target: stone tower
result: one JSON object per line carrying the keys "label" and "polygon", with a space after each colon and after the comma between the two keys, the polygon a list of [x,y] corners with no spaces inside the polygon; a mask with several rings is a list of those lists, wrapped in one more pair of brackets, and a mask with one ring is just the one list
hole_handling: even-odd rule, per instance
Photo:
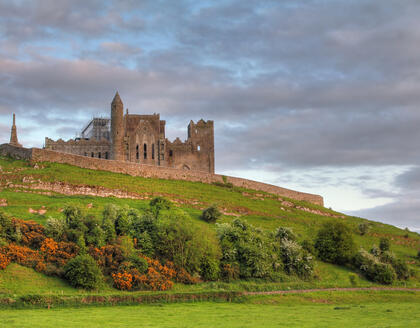
{"label": "stone tower", "polygon": [[12,145],[18,147],[22,147],[22,145],[18,142],[17,131],[17,130],[15,122],[15,114],[13,114],[13,124],[11,130],[10,145]]}
{"label": "stone tower", "polygon": [[115,160],[124,161],[124,156],[123,141],[124,135],[123,112],[123,103],[117,91],[111,104],[111,158]]}

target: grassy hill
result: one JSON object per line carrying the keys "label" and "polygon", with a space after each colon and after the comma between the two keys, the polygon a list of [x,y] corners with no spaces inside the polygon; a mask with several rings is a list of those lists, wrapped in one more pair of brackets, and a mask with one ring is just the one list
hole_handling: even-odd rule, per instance
{"label": "grassy hill", "polygon": [[[151,199],[157,196],[163,196],[173,201],[175,205],[187,212],[198,224],[207,225],[199,219],[202,210],[212,204],[216,204],[224,214],[220,222],[230,222],[239,217],[259,228],[273,230],[280,226],[292,228],[297,235],[299,241],[312,240],[323,223],[329,221],[344,221],[352,228],[356,244],[367,249],[379,244],[380,237],[388,237],[391,242],[391,250],[417,273],[415,277],[407,281],[394,283],[399,286],[420,286],[420,266],[416,256],[420,246],[420,235],[389,225],[349,216],[312,204],[257,191],[223,185],[214,185],[192,182],[133,177],[121,174],[83,169],[74,166],[52,163],[41,163],[35,167],[27,162],[0,157],[0,198],[8,203],[0,210],[11,216],[44,224],[49,217],[59,218],[63,217],[62,209],[66,205],[77,205],[82,207],[90,214],[99,216],[107,204],[127,205],[142,211],[146,209]],[[317,261],[315,270],[316,278],[308,282],[286,274],[280,283],[263,281],[209,282],[196,285],[175,285],[173,292],[185,292],[219,290],[266,290],[320,287],[351,287],[349,279],[350,269]],[[4,295],[33,293],[46,294],[53,293],[76,294],[81,293],[59,279],[48,277],[14,263],[4,271],[0,271],[0,294]],[[370,225],[368,233],[362,236],[358,232],[358,225],[364,221]],[[375,286],[360,275],[357,282],[357,286]],[[109,287],[104,287],[102,293],[125,293]],[[101,197],[111,192],[131,198]],[[78,195],[72,193],[76,189],[95,195]],[[62,191],[57,190],[61,185]]]}

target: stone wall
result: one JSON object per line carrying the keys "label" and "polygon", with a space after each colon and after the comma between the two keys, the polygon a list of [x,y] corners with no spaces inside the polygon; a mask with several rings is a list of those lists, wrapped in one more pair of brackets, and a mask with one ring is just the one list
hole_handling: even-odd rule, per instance
{"label": "stone wall", "polygon": [[[53,162],[74,165],[82,168],[107,171],[126,174],[134,176],[175,180],[182,180],[207,183],[212,183],[216,182],[223,183],[223,176],[221,175],[198,171],[189,171],[170,168],[110,160],[107,160],[63,153],[44,149],[35,148],[29,149],[12,146],[8,144],[4,144],[0,146],[0,155],[5,156],[9,156],[20,159],[30,160],[33,162]],[[226,177],[225,180],[235,186],[266,192],[293,199],[306,201],[312,203],[323,206],[323,198],[317,195],[299,192],[268,184],[240,178],[232,177]]]}

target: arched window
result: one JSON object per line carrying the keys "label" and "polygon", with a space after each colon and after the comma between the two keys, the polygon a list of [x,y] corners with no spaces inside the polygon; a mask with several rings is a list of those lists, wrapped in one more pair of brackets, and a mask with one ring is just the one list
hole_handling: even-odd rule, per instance
{"label": "arched window", "polygon": [[169,150],[169,156],[172,157],[173,155],[173,151],[171,150]]}
{"label": "arched window", "polygon": [[139,160],[139,145],[136,145],[136,159]]}
{"label": "arched window", "polygon": [[152,145],[152,159],[156,158],[155,157],[155,148],[153,143]]}
{"label": "arched window", "polygon": [[98,158],[101,158],[101,152],[98,153]]}
{"label": "arched window", "polygon": [[198,151],[202,150],[201,149],[200,145],[198,145],[197,148]]}
{"label": "arched window", "polygon": [[105,152],[105,159],[108,159],[109,157],[108,152]]}
{"label": "arched window", "polygon": [[86,156],[87,158],[88,154],[87,151],[86,153],[85,151],[84,156]]}
{"label": "arched window", "polygon": [[91,155],[92,159],[94,156],[94,152],[92,152]]}
{"label": "arched window", "polygon": [[145,142],[144,147],[144,159],[147,159],[147,145]]}

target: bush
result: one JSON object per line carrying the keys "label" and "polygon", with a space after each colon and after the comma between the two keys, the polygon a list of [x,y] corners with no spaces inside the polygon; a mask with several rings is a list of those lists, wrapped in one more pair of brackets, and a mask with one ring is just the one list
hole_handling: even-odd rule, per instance
{"label": "bush", "polygon": [[344,223],[333,221],[324,224],[318,233],[316,238],[315,245],[319,258],[324,261],[336,264],[345,264],[350,262],[355,252],[355,245],[351,231]]}
{"label": "bush", "polygon": [[367,223],[365,222],[358,224],[358,230],[359,234],[363,236],[364,235],[369,231],[370,227],[371,226]]}
{"label": "bush", "polygon": [[420,249],[417,254],[417,259],[420,260]]}
{"label": "bush", "polygon": [[382,253],[383,252],[389,251],[390,247],[390,240],[387,238],[384,237],[380,239],[379,247]]}
{"label": "bush", "polygon": [[16,238],[14,226],[11,219],[7,216],[4,213],[0,212],[0,238],[2,238],[8,240],[15,241]]}
{"label": "bush", "polygon": [[357,285],[358,277],[357,275],[353,273],[349,273],[349,280],[352,286],[356,286]]}
{"label": "bush", "polygon": [[220,272],[219,261],[218,261],[213,258],[206,256],[202,258],[200,266],[200,274],[203,279],[207,281],[213,281],[218,279],[219,277]]}
{"label": "bush", "polygon": [[313,265],[312,256],[302,249],[302,247],[294,241],[286,239],[282,239],[280,248],[281,252],[281,257],[284,265],[284,269],[286,273],[291,274],[295,274],[302,278],[306,279],[312,276],[313,272]]}
{"label": "bush", "polygon": [[87,254],[79,255],[69,261],[64,267],[64,276],[69,282],[73,286],[77,288],[89,289],[93,289],[98,288],[102,280],[102,274],[97,264],[93,258]]}
{"label": "bush", "polygon": [[61,219],[57,219],[51,217],[47,219],[45,227],[45,232],[47,236],[52,238],[57,241],[61,241],[66,229],[65,221]]}
{"label": "bush", "polygon": [[163,197],[157,197],[153,199],[152,199],[149,205],[150,205],[151,210],[155,217],[156,218],[157,218],[162,210],[167,210],[171,209],[172,205],[172,203],[167,199]]}
{"label": "bush", "polygon": [[[227,272],[223,272],[224,277],[229,276],[229,279],[235,276],[235,269],[238,264],[239,267],[239,277],[244,278],[261,278],[270,277],[273,273],[274,269],[281,267],[281,261],[274,249],[273,239],[261,230],[256,228],[244,221],[236,219],[230,224],[221,224],[217,226],[217,230],[222,250],[222,269]],[[232,268],[233,271],[229,272]]]}
{"label": "bush", "polygon": [[393,268],[394,269],[398,279],[402,280],[406,280],[409,279],[410,275],[410,271],[408,266],[403,260],[399,259],[394,259],[392,263],[391,264]]}
{"label": "bush", "polygon": [[368,279],[372,281],[384,284],[392,284],[396,277],[396,274],[393,268],[390,264],[380,262],[378,258],[362,249],[356,254],[354,260],[356,265],[366,277]]}
{"label": "bush", "polygon": [[191,274],[200,273],[201,260],[205,255],[215,261],[219,262],[220,253],[220,249],[214,232],[205,225],[199,224],[192,220],[187,214],[180,210],[172,210],[158,219],[156,225],[157,231],[157,235],[154,241],[155,250],[157,257],[163,259],[171,261],[179,268],[183,268]]}
{"label": "bush", "polygon": [[290,228],[283,227],[279,227],[276,232],[275,237],[280,240],[283,240],[296,241],[297,237],[296,236]]}
{"label": "bush", "polygon": [[93,245],[97,247],[101,247],[105,245],[105,234],[102,228],[101,227],[99,219],[98,219],[93,216],[88,216],[84,221],[85,227],[86,225],[87,230],[85,233],[85,240],[88,245]]}
{"label": "bush", "polygon": [[315,254],[315,250],[314,245],[310,240],[304,240],[301,245],[304,250],[311,254]]}
{"label": "bush", "polygon": [[201,219],[209,223],[215,223],[222,215],[222,214],[215,205],[213,205],[206,209],[202,212]]}
{"label": "bush", "polygon": [[81,208],[76,206],[70,205],[69,205],[64,208],[63,213],[65,217],[65,221],[67,226],[69,229],[73,229],[83,231],[86,229],[84,226],[83,222],[84,216]]}

